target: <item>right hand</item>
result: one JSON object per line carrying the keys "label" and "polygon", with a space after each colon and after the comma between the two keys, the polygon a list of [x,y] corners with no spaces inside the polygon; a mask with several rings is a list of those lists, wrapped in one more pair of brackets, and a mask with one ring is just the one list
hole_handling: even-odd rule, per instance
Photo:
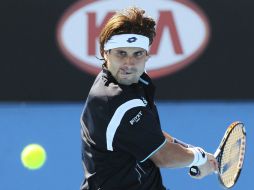
{"label": "right hand", "polygon": [[212,154],[208,153],[206,153],[207,155],[207,159],[206,163],[200,166],[198,166],[200,173],[199,175],[195,176],[190,175],[192,178],[197,179],[201,179],[205,177],[206,176],[210,175],[215,172],[218,172],[218,163],[216,159]]}

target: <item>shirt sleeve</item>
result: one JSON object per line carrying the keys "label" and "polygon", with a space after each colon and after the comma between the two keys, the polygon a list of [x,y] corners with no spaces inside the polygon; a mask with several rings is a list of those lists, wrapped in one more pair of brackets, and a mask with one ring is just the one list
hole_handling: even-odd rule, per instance
{"label": "shirt sleeve", "polygon": [[137,107],[133,108],[125,113],[117,130],[113,142],[113,146],[115,150],[120,150],[128,152],[134,156],[138,161],[143,162],[157,152],[166,142],[166,140],[162,132],[159,121],[156,114],[149,109],[145,107]]}

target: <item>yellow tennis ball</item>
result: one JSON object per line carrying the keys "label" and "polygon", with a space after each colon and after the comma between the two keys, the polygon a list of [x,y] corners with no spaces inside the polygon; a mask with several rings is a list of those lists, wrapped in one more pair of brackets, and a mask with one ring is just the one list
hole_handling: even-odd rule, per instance
{"label": "yellow tennis ball", "polygon": [[21,154],[21,160],[23,165],[28,169],[35,170],[41,168],[44,164],[46,160],[46,152],[44,148],[41,145],[37,144],[28,144],[23,150]]}

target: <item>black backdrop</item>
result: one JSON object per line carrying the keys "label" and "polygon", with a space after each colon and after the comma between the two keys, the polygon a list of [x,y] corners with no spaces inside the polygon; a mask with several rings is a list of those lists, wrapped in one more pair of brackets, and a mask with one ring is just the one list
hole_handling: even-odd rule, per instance
{"label": "black backdrop", "polygon": [[[1,2],[0,11],[1,28],[0,45],[1,50],[0,79],[0,101],[77,101],[84,100],[95,77],[83,72],[68,62],[57,47],[55,36],[57,23],[65,10],[76,1],[72,0],[7,0]],[[157,87],[156,99],[165,100],[167,99],[174,100],[249,100],[254,99],[254,90],[253,86],[254,78],[254,16],[253,10],[254,6],[254,1],[250,0],[195,0],[194,2],[201,7],[209,19],[211,27],[211,38],[207,48],[201,56],[193,63],[187,67],[173,74],[154,80]]]}

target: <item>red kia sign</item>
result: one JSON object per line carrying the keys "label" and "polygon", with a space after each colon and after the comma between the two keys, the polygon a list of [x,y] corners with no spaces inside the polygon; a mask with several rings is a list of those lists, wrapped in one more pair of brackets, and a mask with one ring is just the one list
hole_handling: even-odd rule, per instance
{"label": "red kia sign", "polygon": [[210,31],[208,20],[202,10],[192,2],[187,0],[134,0],[122,0],[121,3],[117,0],[84,0],[75,3],[70,8],[66,10],[59,22],[57,29],[57,41],[62,52],[70,61],[81,69],[92,74],[97,74],[101,69],[102,62],[98,58],[100,58],[98,38],[101,30],[107,21],[116,10],[120,10],[134,5],[145,10],[147,14],[154,18],[157,22],[156,29],[156,37],[150,49],[150,53],[151,57],[147,63],[146,69],[150,76],[154,78],[170,74],[179,70],[191,63],[202,53],[207,45],[209,39]]}

